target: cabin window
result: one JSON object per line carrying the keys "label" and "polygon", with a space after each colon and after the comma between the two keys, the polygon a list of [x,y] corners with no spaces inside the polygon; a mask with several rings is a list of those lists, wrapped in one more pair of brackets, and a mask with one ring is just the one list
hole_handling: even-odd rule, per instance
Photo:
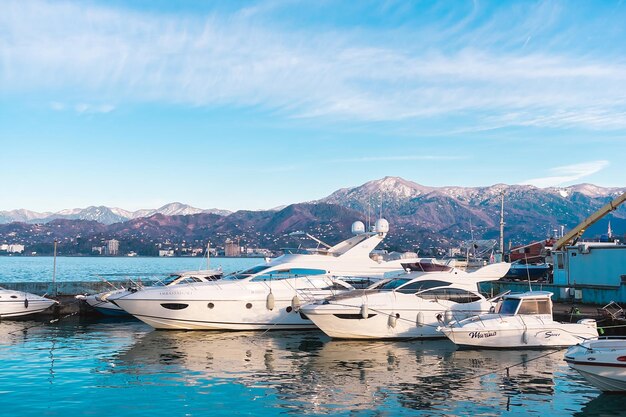
{"label": "cabin window", "polygon": [[438,287],[446,286],[450,285],[450,282],[441,281],[437,280],[425,280],[421,281],[416,281],[405,285],[401,287],[397,290],[399,292],[412,294],[422,290]]}
{"label": "cabin window", "polygon": [[164,308],[172,310],[180,310],[184,309],[188,307],[188,304],[180,303],[163,303],[160,305]]}
{"label": "cabin window", "polygon": [[622,275],[620,276],[621,282],[621,284],[626,284],[626,275]]}
{"label": "cabin window", "polygon": [[[363,314],[332,314],[336,317],[340,319],[349,320],[360,320],[364,319],[362,315]],[[377,315],[369,313],[367,319],[371,318]]]}
{"label": "cabin window", "polygon": [[448,294],[448,300],[458,303],[469,303],[481,300],[481,297],[476,294],[466,290],[455,288],[448,288],[446,290]]}
{"label": "cabin window", "polygon": [[520,299],[510,298],[508,299],[504,299],[501,304],[498,313],[504,315],[511,315],[515,314],[520,303]]}
{"label": "cabin window", "polygon": [[424,299],[441,300],[447,300],[448,296],[447,292],[445,288],[437,288],[429,290],[428,290],[415,294],[419,297]]}
{"label": "cabin window", "polygon": [[523,300],[518,312],[518,314],[526,314],[530,315],[539,314],[551,314],[549,300],[545,299],[526,299],[528,300]]}
{"label": "cabin window", "polygon": [[562,253],[558,253],[556,256],[557,260],[557,267],[562,270],[564,267],[564,257]]}

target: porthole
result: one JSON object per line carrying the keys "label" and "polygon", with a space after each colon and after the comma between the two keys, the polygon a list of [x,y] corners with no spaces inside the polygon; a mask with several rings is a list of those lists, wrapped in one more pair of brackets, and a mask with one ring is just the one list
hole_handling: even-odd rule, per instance
{"label": "porthole", "polygon": [[15,295],[11,295],[12,300],[13,299],[17,299],[18,297]]}
{"label": "porthole", "polygon": [[395,316],[396,318],[400,318],[400,314],[398,313],[396,313]]}
{"label": "porthole", "polygon": [[252,304],[251,303],[247,303],[246,306],[247,309],[251,309],[252,308]]}
{"label": "porthole", "polygon": [[286,312],[289,313],[293,311],[293,308],[290,306],[289,305],[286,309]]}
{"label": "porthole", "polygon": [[208,303],[207,307],[210,309],[213,309],[214,307],[214,303]]}
{"label": "porthole", "polygon": [[172,310],[181,310],[186,308],[190,305],[182,303],[181,303],[163,303],[160,305],[164,308]]}

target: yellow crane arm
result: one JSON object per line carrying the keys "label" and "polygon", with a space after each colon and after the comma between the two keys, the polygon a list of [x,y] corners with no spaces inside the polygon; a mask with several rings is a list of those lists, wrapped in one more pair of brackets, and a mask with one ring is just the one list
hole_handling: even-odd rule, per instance
{"label": "yellow crane arm", "polygon": [[626,193],[624,193],[601,208],[592,214],[557,241],[553,246],[552,251],[555,251],[560,249],[570,242],[575,242],[584,232],[587,228],[602,218],[611,211],[615,210],[618,206],[626,201]]}

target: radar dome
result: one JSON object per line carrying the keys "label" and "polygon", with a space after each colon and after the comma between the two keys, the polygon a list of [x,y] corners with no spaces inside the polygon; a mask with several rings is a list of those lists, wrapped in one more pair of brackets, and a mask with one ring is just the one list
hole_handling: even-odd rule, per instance
{"label": "radar dome", "polygon": [[365,233],[365,227],[364,223],[360,221],[357,221],[352,224],[351,230],[354,235],[357,235]]}
{"label": "radar dome", "polygon": [[375,232],[378,233],[387,233],[389,230],[389,224],[387,220],[381,218],[376,221],[375,226]]}

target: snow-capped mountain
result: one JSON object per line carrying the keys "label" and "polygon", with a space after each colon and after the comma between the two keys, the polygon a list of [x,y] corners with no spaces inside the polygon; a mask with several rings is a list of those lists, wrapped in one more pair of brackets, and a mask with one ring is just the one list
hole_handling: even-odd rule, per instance
{"label": "snow-capped mountain", "polygon": [[0,211],[0,223],[22,222],[31,223],[46,223],[56,219],[79,220],[93,220],[105,224],[111,224],[149,216],[159,213],[167,216],[180,215],[186,215],[202,213],[208,213],[222,215],[227,215],[231,213],[227,210],[213,209],[201,209],[177,202],[173,202],[165,205],[156,209],[142,209],[135,211],[131,211],[114,207],[112,208],[104,206],[91,206],[84,208],[65,209],[57,212],[36,212],[22,209],[7,211]]}

